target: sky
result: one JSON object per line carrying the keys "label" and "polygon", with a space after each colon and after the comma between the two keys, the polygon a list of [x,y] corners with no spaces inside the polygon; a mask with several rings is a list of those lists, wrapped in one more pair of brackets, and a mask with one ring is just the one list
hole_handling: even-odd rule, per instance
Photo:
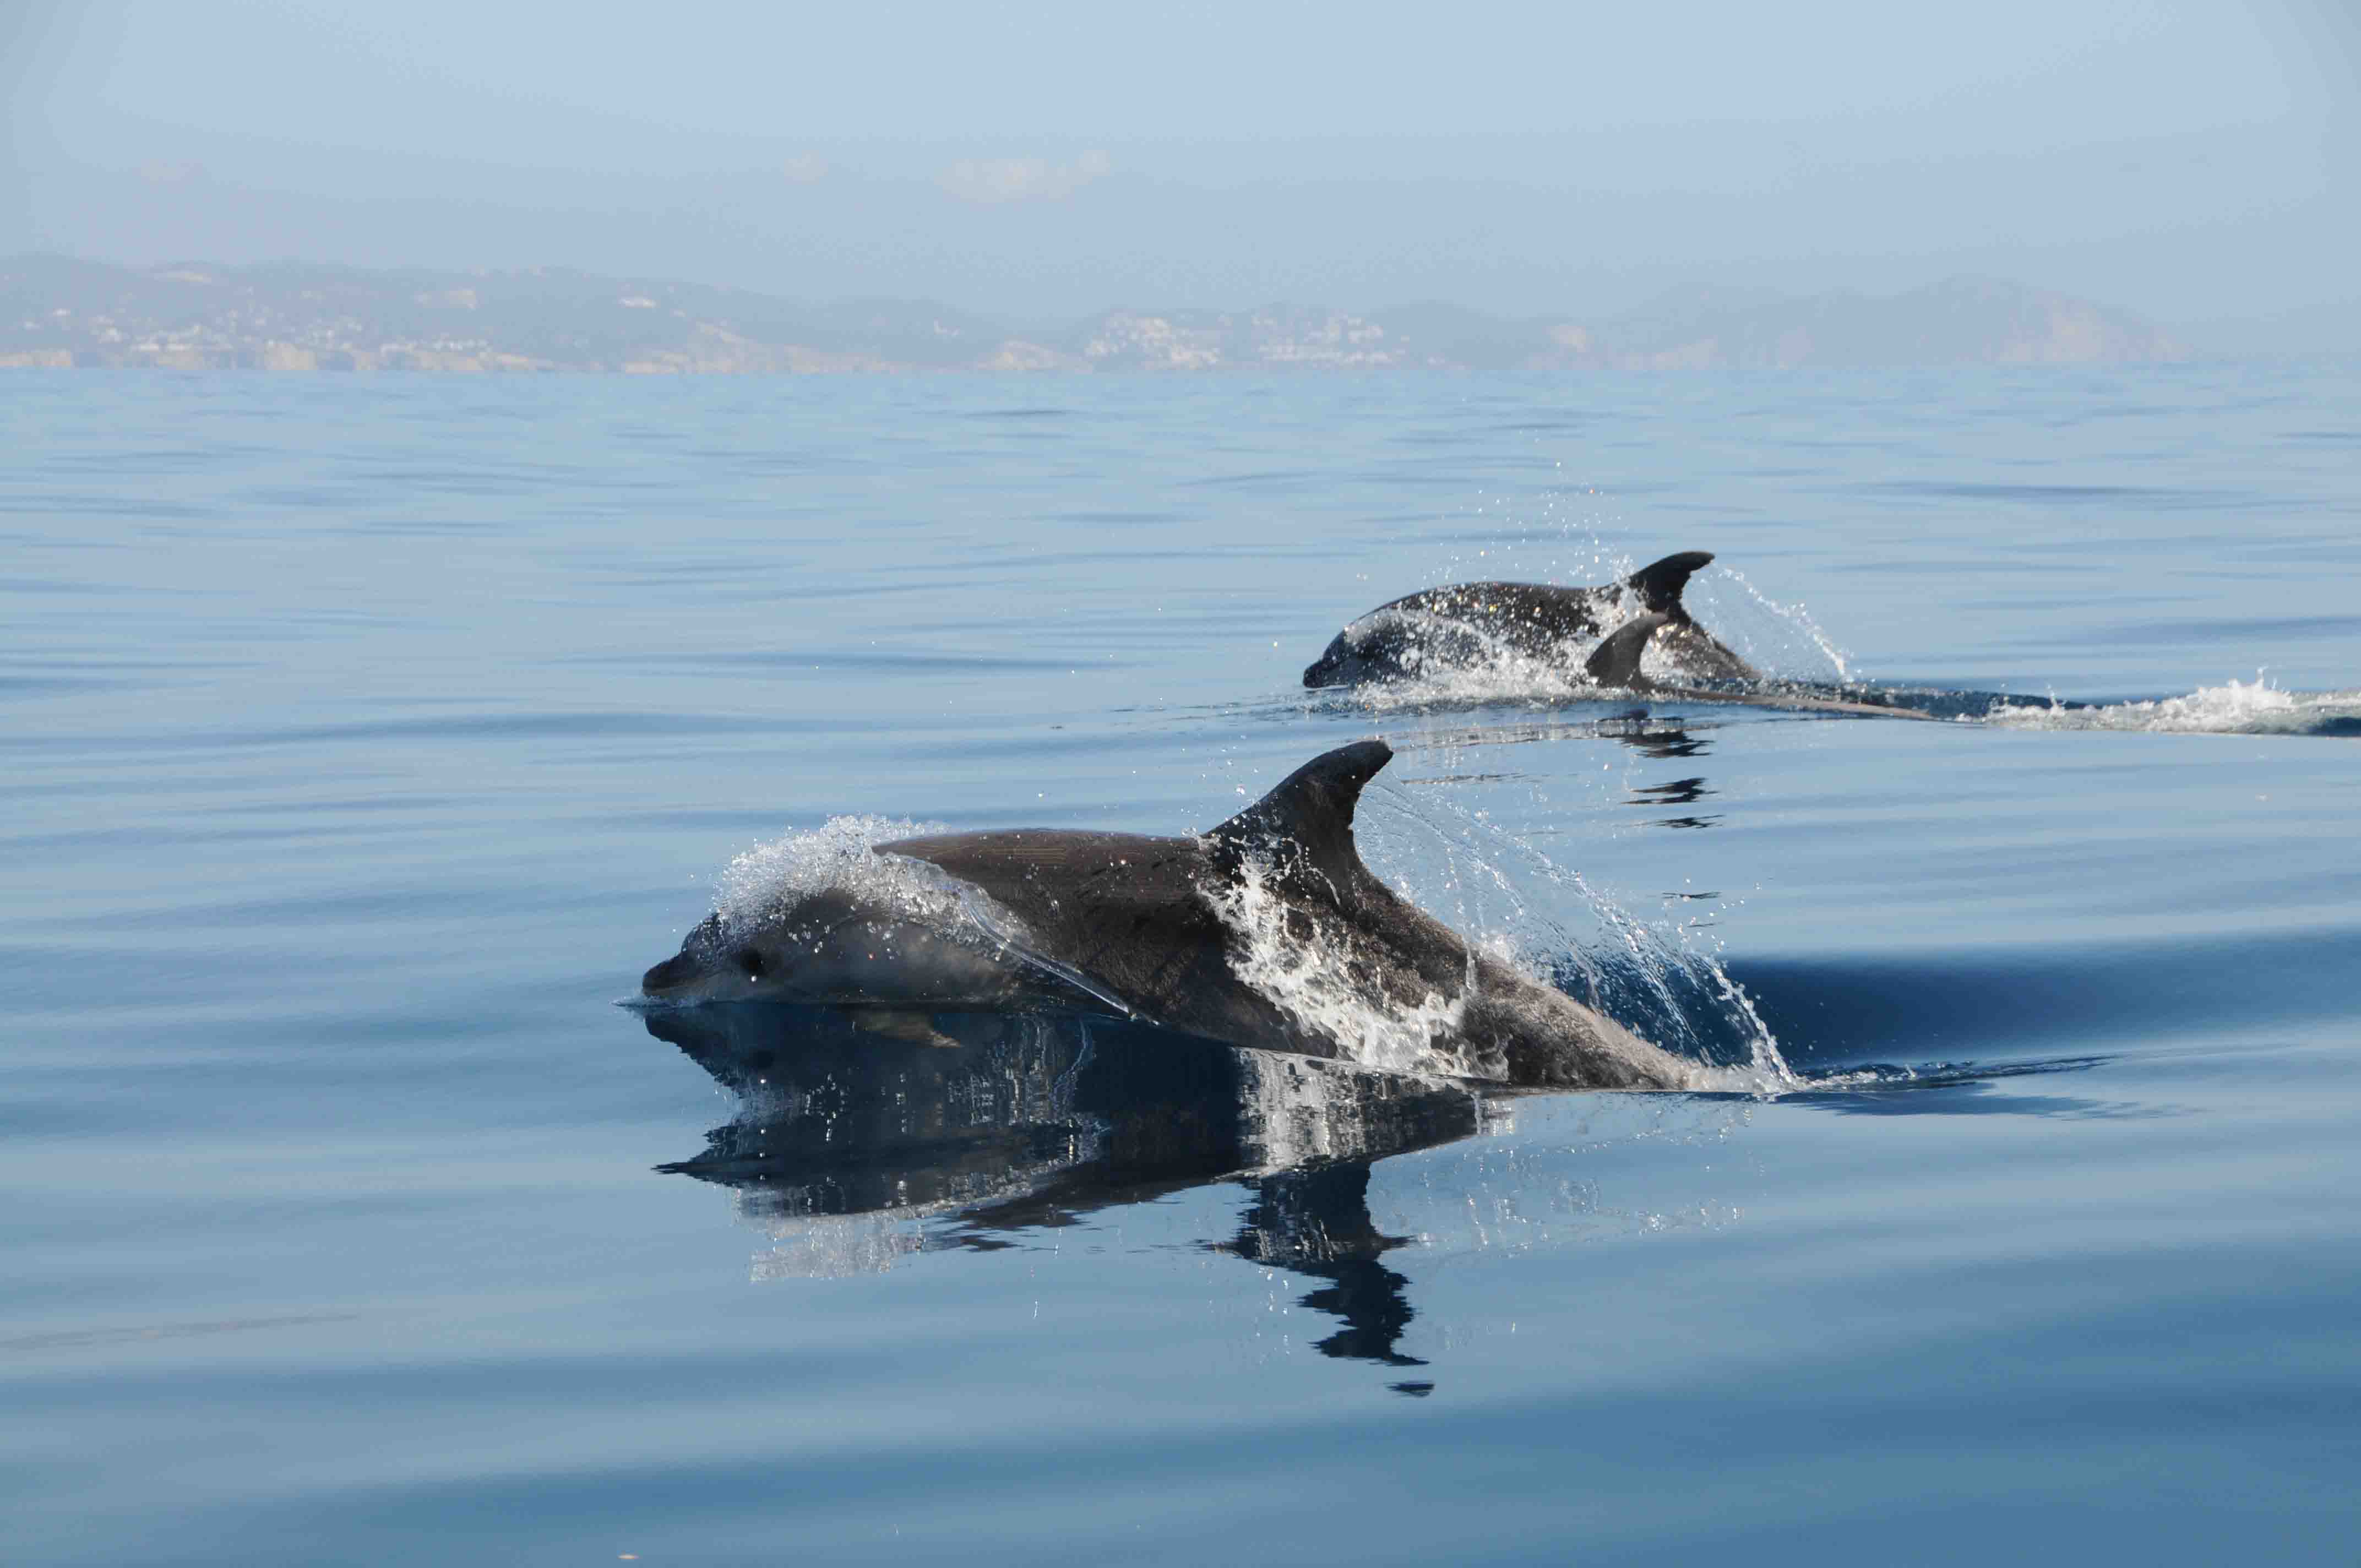
{"label": "sky", "polygon": [[2205,334],[2302,342],[2361,323],[2361,8],[2338,0],[1819,5],[1084,5],[384,4],[21,0],[0,9],[0,78],[11,115],[0,255],[38,248],[119,262],[287,259],[445,268],[556,266],[740,286],[797,298],[921,297],[1018,320],[1061,321],[1105,309],[1313,302],[1363,310],[1430,298],[1507,314],[1613,314],[1681,285],[1890,292],[1970,272],[2079,293]]}

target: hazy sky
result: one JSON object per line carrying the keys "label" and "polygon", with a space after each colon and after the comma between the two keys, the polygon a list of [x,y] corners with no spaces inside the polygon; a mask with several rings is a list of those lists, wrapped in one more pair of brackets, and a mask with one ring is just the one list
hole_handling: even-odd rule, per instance
{"label": "hazy sky", "polygon": [[808,297],[915,294],[1022,316],[1074,316],[1106,306],[1319,302],[1362,308],[1432,297],[1505,312],[1611,312],[1678,282],[1893,290],[1976,270],[2089,294],[2178,323],[2361,310],[2361,29],[2345,0],[2257,5],[1988,0],[1973,6],[1441,5],[911,5],[132,3],[0,7],[15,170],[0,253],[38,247],[113,260],[296,258],[453,267],[555,264],[694,279]]}

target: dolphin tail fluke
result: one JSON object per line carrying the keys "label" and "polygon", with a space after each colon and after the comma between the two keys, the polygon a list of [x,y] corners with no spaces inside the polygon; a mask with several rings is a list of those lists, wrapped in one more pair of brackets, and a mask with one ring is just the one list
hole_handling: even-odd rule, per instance
{"label": "dolphin tail fluke", "polygon": [[1659,629],[1672,622],[1672,617],[1653,612],[1634,618],[1600,641],[1586,661],[1585,671],[1589,679],[1599,685],[1628,689],[1641,689],[1646,683],[1639,666],[1647,643]]}
{"label": "dolphin tail fluke", "polygon": [[1688,577],[1715,559],[1709,552],[1687,552],[1667,556],[1638,571],[1625,580],[1625,585],[1640,596],[1645,610],[1680,620],[1686,620],[1680,599]]}
{"label": "dolphin tail fluke", "polygon": [[1302,765],[1252,806],[1205,835],[1225,857],[1254,852],[1298,857],[1341,889],[1363,872],[1351,829],[1361,789],[1391,761],[1392,750],[1382,740],[1369,740],[1331,751]]}

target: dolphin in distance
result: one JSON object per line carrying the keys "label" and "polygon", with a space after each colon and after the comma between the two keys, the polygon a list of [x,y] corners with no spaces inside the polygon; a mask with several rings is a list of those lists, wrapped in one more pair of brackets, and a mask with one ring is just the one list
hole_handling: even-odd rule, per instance
{"label": "dolphin in distance", "polygon": [[1653,641],[1686,674],[1704,680],[1752,680],[1758,674],[1744,660],[1697,624],[1681,601],[1688,577],[1715,559],[1709,552],[1692,551],[1664,557],[1616,583],[1593,587],[1511,582],[1477,582],[1425,589],[1389,602],[1349,622],[1301,676],[1305,688],[1359,685],[1482,666],[1511,657],[1544,661],[1566,660],[1573,647],[1602,638],[1639,614],[1660,616]]}

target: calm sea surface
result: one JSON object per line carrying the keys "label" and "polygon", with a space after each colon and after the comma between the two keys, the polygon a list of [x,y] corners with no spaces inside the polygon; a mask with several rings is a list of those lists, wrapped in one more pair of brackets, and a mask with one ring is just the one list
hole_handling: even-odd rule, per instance
{"label": "calm sea surface", "polygon": [[[334,379],[16,373],[0,381],[0,1512],[10,1562],[49,1563],[1662,1563],[2354,1562],[2361,1484],[2361,370],[2196,367],[1585,380]],[[1322,750],[1375,732],[1399,752],[1362,814],[1370,862],[1454,925],[1498,938],[1669,1044],[1757,1068],[1758,1093],[1497,1098],[1064,1019],[945,1018],[949,1051],[763,1009],[649,1015],[614,1005],[707,910],[733,856],[852,813],[941,825],[1202,828]],[[2111,704],[1940,724],[1457,692],[1375,702],[1301,692],[1297,674],[1347,618],[1414,587],[1477,576],[1585,580],[1692,547],[1718,553],[1688,602],[1724,639],[1789,675]]]}

